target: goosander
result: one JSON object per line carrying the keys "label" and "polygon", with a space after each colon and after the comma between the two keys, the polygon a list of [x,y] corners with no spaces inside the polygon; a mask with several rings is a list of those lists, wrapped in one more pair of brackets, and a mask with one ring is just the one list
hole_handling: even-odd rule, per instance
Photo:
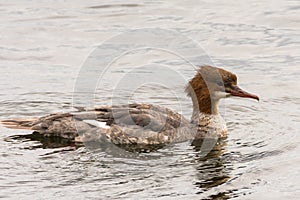
{"label": "goosander", "polygon": [[218,103],[220,99],[234,96],[254,99],[259,100],[259,96],[245,92],[237,86],[237,75],[223,69],[206,65],[199,68],[194,76],[189,82],[185,90],[188,96],[190,96],[193,104],[193,111],[191,120],[188,120],[180,114],[167,108],[162,107],[149,104],[134,104],[115,106],[101,106],[91,109],[85,109],[81,108],[74,112],[68,113],[60,113],[52,114],[38,118],[21,120],[16,119],[0,121],[5,127],[17,129],[30,129],[44,137],[56,136],[80,142],[96,140],[104,138],[117,145],[157,145],[204,138],[223,138],[227,137],[227,129],[224,121],[218,111]]}

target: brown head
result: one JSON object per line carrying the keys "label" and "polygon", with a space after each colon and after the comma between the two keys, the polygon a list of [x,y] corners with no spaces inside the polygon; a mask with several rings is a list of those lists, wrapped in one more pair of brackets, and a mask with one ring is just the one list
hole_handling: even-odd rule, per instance
{"label": "brown head", "polygon": [[237,86],[237,76],[230,72],[216,67],[208,66],[202,66],[197,72],[195,76],[190,80],[188,85],[186,89],[187,94],[191,97],[194,105],[194,109],[199,109],[201,113],[213,114],[218,114],[217,105],[218,101],[222,98],[233,96],[247,98],[251,98],[259,100],[258,96],[248,93]]}

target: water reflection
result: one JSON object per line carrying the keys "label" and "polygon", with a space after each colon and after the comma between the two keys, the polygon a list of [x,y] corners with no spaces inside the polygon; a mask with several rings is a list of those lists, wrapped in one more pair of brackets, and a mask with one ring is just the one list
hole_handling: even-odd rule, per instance
{"label": "water reflection", "polygon": [[[214,149],[209,149],[208,153],[203,157],[203,152],[206,152],[206,149],[203,149],[203,145],[204,141],[202,140],[193,141],[192,145],[193,145],[195,151],[200,153],[196,156],[195,160],[197,163],[196,167],[197,171],[196,178],[197,176],[197,180],[195,184],[200,190],[196,193],[200,194],[225,183],[231,178],[230,173],[232,170],[226,156],[223,155],[226,151],[227,144],[227,140],[221,139],[217,141],[211,141],[211,143],[215,143]],[[211,195],[208,199],[229,199],[232,192],[230,191],[222,191],[217,194]]]}
{"label": "water reflection", "polygon": [[[229,186],[230,181],[236,179],[238,175],[234,171],[235,159],[227,148],[227,140],[209,141],[198,140],[191,143],[187,142],[174,144],[163,147],[159,149],[154,148],[151,152],[143,153],[125,150],[111,143],[101,143],[97,142],[93,143],[85,144],[85,148],[81,148],[84,152],[80,153],[79,146],[83,146],[83,144],[78,144],[66,139],[51,137],[42,137],[37,133],[24,135],[16,135],[6,138],[6,141],[14,143],[19,142],[26,145],[26,149],[36,149],[41,148],[52,149],[51,151],[43,154],[41,156],[59,154],[63,152],[76,150],[74,159],[72,159],[72,153],[68,153],[69,164],[77,170],[89,168],[95,165],[103,165],[108,166],[105,176],[112,180],[116,179],[115,173],[121,174],[125,177],[118,177],[119,181],[128,181],[127,184],[122,186],[130,190],[134,184],[133,177],[137,177],[143,182],[148,182],[150,178],[156,183],[157,179],[161,181],[161,174],[170,173],[171,180],[161,182],[158,186],[164,188],[164,184],[180,179],[184,174],[188,174],[195,178],[187,181],[198,189],[193,192],[205,199],[230,199],[240,195],[245,188],[240,188],[236,185]],[[103,184],[103,175],[98,174],[96,179],[98,184]],[[213,148],[208,147],[207,143],[215,144]],[[95,173],[102,170],[102,168],[93,169]],[[114,181],[106,183],[112,186]],[[119,186],[114,186],[117,191]],[[112,167],[116,171],[110,171]]]}
{"label": "water reflection", "polygon": [[30,145],[29,149],[38,149],[36,148],[51,149],[65,147],[76,147],[83,146],[80,144],[75,142],[64,138],[58,137],[52,136],[54,137],[44,137],[40,134],[38,132],[34,132],[30,134],[16,135],[14,135],[10,136],[5,139],[8,142],[12,142],[16,141],[23,142],[28,142],[32,141],[35,142],[39,142],[38,144],[34,144]]}
{"label": "water reflection", "polygon": [[[83,1],[55,1],[51,4],[33,0],[31,4],[14,1],[1,2],[1,58],[0,103],[2,108],[0,114],[2,120],[14,117],[38,116],[59,111],[70,111],[75,82],[82,63],[94,47],[113,36],[135,28],[162,28],[177,30],[200,43],[211,56],[216,65],[222,66],[237,73],[245,87],[261,94],[263,100],[257,106],[246,101],[226,100],[225,116],[230,132],[228,143],[224,146],[218,144],[208,155],[202,156],[200,148],[183,143],[175,146],[169,146],[146,155],[161,155],[157,160],[139,161],[132,159],[130,166],[127,159],[120,159],[122,164],[113,161],[117,159],[110,157],[105,160],[99,153],[81,147],[75,151],[48,157],[39,156],[45,152],[76,148],[76,144],[71,141],[63,141],[52,138],[36,138],[34,134],[25,136],[18,131],[13,132],[1,128],[0,155],[1,163],[0,188],[0,196],[6,199],[27,199],[33,195],[40,195],[40,199],[48,197],[78,199],[97,197],[101,199],[224,199],[236,197],[240,199],[298,199],[299,183],[299,133],[299,57],[299,10],[299,1],[251,1],[251,4],[238,4],[234,6],[227,2],[167,1],[135,1],[128,3],[117,1],[108,1],[104,3]],[[137,91],[138,100],[147,100],[152,103],[183,111],[188,116],[189,105],[174,107],[176,100],[169,97],[160,91],[142,89],[144,93]],[[163,58],[168,65],[180,66],[164,54],[150,56],[150,52],[134,64],[155,63]],[[102,105],[111,101],[110,89],[109,85],[97,88],[96,101]],[[193,62],[199,63],[206,62],[202,56],[194,55]],[[127,63],[134,57],[119,61],[120,66],[132,67]],[[180,67],[186,75],[192,74],[186,67]],[[111,74],[123,74],[119,68]],[[167,156],[164,151],[170,152]]]}

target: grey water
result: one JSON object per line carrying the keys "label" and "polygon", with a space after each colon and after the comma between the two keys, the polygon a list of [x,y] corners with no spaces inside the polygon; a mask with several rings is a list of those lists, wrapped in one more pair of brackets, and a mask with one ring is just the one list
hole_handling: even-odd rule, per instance
{"label": "grey water", "polygon": [[[229,135],[226,140],[218,144],[206,156],[201,156],[201,150],[187,142],[169,145],[164,148],[148,153],[134,154],[116,150],[102,150],[85,145],[79,146],[63,141],[53,141],[35,140],[28,130],[12,130],[0,126],[0,198],[7,199],[229,199],[299,199],[300,191],[299,151],[300,105],[300,70],[299,1],[263,1],[253,0],[245,2],[230,1],[149,1],[145,0],[139,1],[59,1],[20,1],[0,1],[0,120],[11,118],[32,118],[56,112],[68,112],[74,110],[73,106],[95,106],[105,104],[130,102],[151,103],[168,107],[190,117],[192,103],[184,94],[185,83],[195,73],[194,65],[213,64],[237,74],[239,85],[246,90],[260,96],[260,101],[233,98],[222,100],[219,110],[227,123]],[[157,48],[138,48],[151,45]]]}

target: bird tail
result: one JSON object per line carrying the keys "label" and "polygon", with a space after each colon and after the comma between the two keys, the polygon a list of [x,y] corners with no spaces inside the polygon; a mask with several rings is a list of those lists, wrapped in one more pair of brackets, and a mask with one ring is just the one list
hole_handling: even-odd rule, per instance
{"label": "bird tail", "polygon": [[33,118],[29,119],[12,119],[4,120],[0,121],[0,122],[4,127],[12,129],[24,129],[31,130],[32,124],[36,119],[37,118]]}

